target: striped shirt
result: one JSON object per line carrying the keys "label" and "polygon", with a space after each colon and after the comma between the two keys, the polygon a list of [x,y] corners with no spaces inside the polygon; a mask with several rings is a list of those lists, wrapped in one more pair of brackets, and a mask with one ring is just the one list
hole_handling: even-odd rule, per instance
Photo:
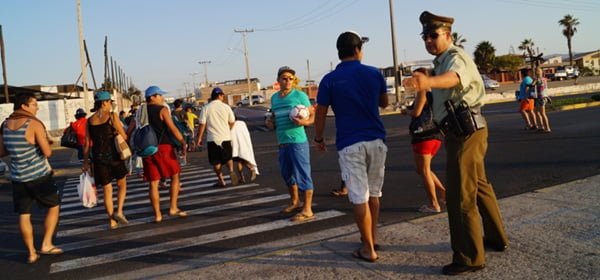
{"label": "striped shirt", "polygon": [[27,120],[21,127],[16,130],[12,130],[5,126],[3,130],[3,136],[4,146],[11,158],[10,166],[11,176],[11,180],[17,182],[29,182],[45,176],[51,173],[51,167],[47,159],[42,153],[38,146],[28,143],[25,137],[26,132],[31,120]]}

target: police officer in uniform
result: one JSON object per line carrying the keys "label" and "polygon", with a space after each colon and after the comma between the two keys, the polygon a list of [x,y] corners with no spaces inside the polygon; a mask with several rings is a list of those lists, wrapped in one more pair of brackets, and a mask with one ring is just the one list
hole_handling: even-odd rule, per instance
{"label": "police officer in uniform", "polygon": [[[485,267],[484,247],[503,252],[507,248],[508,240],[494,191],[486,176],[484,160],[488,144],[488,129],[479,109],[484,105],[484,84],[475,64],[468,54],[460,48],[453,45],[451,30],[454,18],[438,16],[426,11],[421,14],[419,19],[423,28],[421,33],[427,51],[436,57],[433,62],[435,75],[429,77],[417,72],[413,74],[413,79],[406,79],[405,84],[420,90],[432,90],[434,119],[441,126],[446,128],[445,145],[447,152],[447,172],[446,193],[449,224],[453,254],[452,263],[443,267],[442,274],[453,275],[480,270]],[[458,125],[449,125],[450,115],[447,103],[458,107],[461,104],[466,104],[473,115],[475,129],[469,132],[462,131]]]}

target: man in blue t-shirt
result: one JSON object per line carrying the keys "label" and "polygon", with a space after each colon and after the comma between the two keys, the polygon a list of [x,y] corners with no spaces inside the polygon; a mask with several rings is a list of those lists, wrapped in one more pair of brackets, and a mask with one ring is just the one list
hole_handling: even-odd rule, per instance
{"label": "man in blue t-shirt", "polygon": [[[315,218],[312,209],[313,185],[311,176],[310,155],[309,151],[310,149],[305,130],[305,126],[310,125],[314,122],[314,110],[311,106],[307,94],[294,88],[295,76],[295,71],[287,66],[283,66],[278,70],[277,79],[281,89],[272,95],[271,100],[271,110],[273,118],[267,118],[265,121],[266,125],[271,129],[275,128],[279,147],[279,162],[281,175],[287,185],[291,200],[290,204],[280,212],[285,213],[291,213],[301,209],[301,212],[291,218],[292,221],[307,221]],[[292,119],[289,117],[290,111],[297,105],[303,105],[308,108],[310,113],[308,118],[303,119],[297,118]],[[304,193],[304,205],[300,207],[299,191]]]}
{"label": "man in blue t-shirt", "polygon": [[522,69],[521,74],[523,75],[523,79],[520,84],[519,90],[519,94],[517,97],[519,101],[519,110],[526,124],[525,129],[532,130],[537,129],[537,122],[536,117],[534,113],[534,100],[536,99],[530,97],[530,92],[534,90],[533,85],[533,80],[530,76],[529,69]]}
{"label": "man in blue t-shirt", "polygon": [[369,40],[352,31],[341,33],[337,40],[338,57],[341,61],[333,72],[326,75],[320,83],[317,99],[317,107],[315,121],[315,141],[320,151],[326,150],[323,135],[328,107],[331,106],[335,114],[336,132],[336,145],[338,152],[342,177],[349,191],[348,196],[350,200],[354,205],[354,213],[357,225],[361,233],[362,246],[353,252],[353,257],[362,259],[369,262],[374,262],[378,257],[375,251],[376,230],[379,214],[379,199],[382,195],[382,190],[387,149],[385,142],[385,129],[379,114],[378,107],[384,108],[388,106],[385,81],[379,69],[361,64],[363,54],[361,45]]}

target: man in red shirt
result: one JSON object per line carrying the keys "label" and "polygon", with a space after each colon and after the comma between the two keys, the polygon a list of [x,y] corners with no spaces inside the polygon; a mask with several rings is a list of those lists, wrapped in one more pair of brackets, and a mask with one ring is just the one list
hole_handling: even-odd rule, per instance
{"label": "man in red shirt", "polygon": [[77,121],[69,123],[77,137],[77,143],[78,157],[79,161],[83,161],[83,147],[85,142],[86,124],[87,121],[86,116],[86,112],[82,107],[76,110],[75,117]]}

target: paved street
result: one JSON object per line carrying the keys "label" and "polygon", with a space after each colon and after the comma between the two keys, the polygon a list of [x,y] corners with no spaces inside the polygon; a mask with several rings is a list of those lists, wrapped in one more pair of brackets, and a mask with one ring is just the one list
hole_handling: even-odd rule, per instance
{"label": "paved street", "polygon": [[[252,135],[261,174],[255,183],[220,189],[211,188],[216,179],[206,163],[206,153],[192,153],[189,164],[183,168],[183,190],[181,194],[181,207],[192,215],[183,219],[169,219],[154,225],[148,201],[146,184],[134,175],[128,179],[128,195],[125,206],[125,213],[132,224],[113,230],[106,229],[108,221],[102,205],[89,209],[81,207],[75,195],[75,187],[80,170],[72,150],[57,149],[52,159],[53,166],[58,170],[57,179],[63,189],[63,205],[56,241],[67,252],[59,256],[45,256],[35,265],[24,265],[25,257],[12,208],[9,185],[4,182],[0,191],[1,226],[0,271],[12,271],[11,279],[47,278],[52,279],[80,279],[106,276],[115,279],[156,277],[166,277],[177,271],[182,279],[194,278],[198,275],[224,279],[244,275],[239,278],[258,278],[263,268],[278,274],[261,276],[267,278],[314,278],[318,279],[347,278],[355,274],[311,274],[312,268],[319,267],[318,271],[328,271],[339,265],[360,276],[379,278],[419,278],[422,273],[437,276],[438,268],[449,260],[445,218],[426,218],[415,210],[426,201],[420,180],[414,171],[407,130],[408,119],[403,116],[391,115],[385,117],[389,150],[381,220],[384,249],[396,248],[410,252],[409,256],[388,251],[376,269],[369,267],[347,256],[357,239],[350,205],[345,198],[330,198],[329,191],[339,183],[337,157],[332,145],[327,153],[312,152],[313,176],[316,183],[315,207],[317,219],[311,222],[296,224],[277,212],[287,203],[288,196],[279,176],[275,138],[272,132],[254,131]],[[597,120],[600,107],[550,113],[554,131],[550,134],[539,134],[523,130],[521,118],[515,113],[516,103],[487,105],[484,110],[490,125],[490,146],[487,161],[488,174],[500,198],[506,198],[540,189],[600,174],[600,124]],[[516,205],[529,204],[527,200],[500,204],[512,228],[519,221]],[[432,166],[440,176],[444,176],[444,152],[440,151]],[[289,267],[298,262],[311,264],[284,277],[280,266]],[[510,260],[492,253],[491,265],[498,266]],[[41,233],[41,213],[35,213],[36,233]],[[333,125],[330,119],[326,136],[329,141],[334,140]],[[168,202],[167,189],[161,192],[163,212]],[[597,245],[597,232],[585,233],[590,235],[592,247]],[[436,233],[430,239],[411,239],[429,234],[425,229]],[[509,235],[521,238],[521,232],[512,230]],[[287,262],[281,260],[281,254],[291,256]],[[317,246],[293,251],[306,245]],[[416,262],[423,254],[425,263]],[[319,246],[334,251],[333,255]],[[521,262],[525,256],[515,255]],[[410,231],[417,224],[420,230]],[[252,260],[238,267],[243,260]],[[227,270],[218,275],[214,274],[223,269]],[[268,257],[276,251],[277,257]],[[197,273],[193,269],[205,269]]]}

